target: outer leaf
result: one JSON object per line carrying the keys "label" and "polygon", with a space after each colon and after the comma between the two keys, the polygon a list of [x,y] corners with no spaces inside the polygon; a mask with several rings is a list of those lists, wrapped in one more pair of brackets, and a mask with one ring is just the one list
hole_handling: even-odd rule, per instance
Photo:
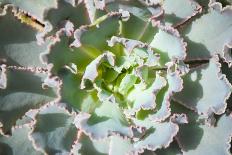
{"label": "outer leaf", "polygon": [[[74,36],[77,42],[78,40],[82,45],[86,45],[88,46],[97,48],[99,50],[105,50],[107,49],[107,45],[106,40],[109,40],[112,36],[117,35],[118,35],[119,31],[119,22],[121,14],[117,12],[113,13],[109,13],[99,18],[92,24],[88,26],[84,26],[79,29],[76,30]],[[94,38],[98,35],[98,39]],[[78,32],[80,31],[81,33]]]}
{"label": "outer leaf", "polygon": [[152,40],[155,34],[157,33],[158,29],[157,27],[153,27],[152,24],[153,23],[149,20],[150,21],[145,21],[132,14],[130,14],[130,16],[128,20],[124,21],[121,22],[121,27],[120,32],[121,30],[121,36],[125,38],[141,41],[145,43],[150,43]]}
{"label": "outer leaf", "polygon": [[189,74],[187,74],[184,78],[184,88],[181,92],[174,95],[174,99],[181,102],[185,106],[195,110],[200,114],[204,114],[207,115],[212,113],[221,114],[225,112],[226,105],[226,100],[230,96],[231,92],[231,86],[228,82],[225,76],[221,74],[219,69],[220,65],[218,62],[218,57],[213,57],[208,65],[203,65],[194,69],[191,70]]}
{"label": "outer leaf", "polygon": [[[153,123],[147,120],[140,121],[136,120],[134,120],[135,124],[141,127],[145,127],[146,129],[144,134],[143,132],[143,136],[138,139],[139,140],[133,142],[129,139],[125,139],[118,137],[113,137],[110,144],[110,154],[114,155],[119,154],[135,154],[142,153],[146,149],[154,151],[160,148],[167,148],[171,142],[173,138],[177,133],[179,129],[177,124],[171,122]],[[119,148],[121,149],[116,149]]]}
{"label": "outer leaf", "polygon": [[41,74],[36,74],[25,71],[13,71],[9,70],[6,74],[7,74],[7,85],[6,89],[0,90],[0,120],[3,125],[3,130],[4,132],[8,132],[12,126],[16,123],[16,120],[22,117],[28,110],[33,108],[37,108],[42,105],[49,101],[50,101],[55,98],[54,92],[50,89],[45,89],[47,90],[42,89],[42,81],[45,75]]}
{"label": "outer leaf", "polygon": [[105,9],[108,11],[115,11],[124,10],[128,11],[135,16],[136,16],[143,20],[148,20],[148,19],[159,15],[161,12],[162,11],[161,8],[156,5],[157,4],[160,2],[157,0],[157,3],[149,4],[151,5],[146,4],[146,2],[142,0],[130,0],[126,1],[122,0],[114,0],[112,1],[106,1]]}
{"label": "outer leaf", "polygon": [[154,37],[151,43],[150,42],[150,46],[158,50],[162,53],[167,54],[166,58],[164,57],[166,56],[161,54],[161,61],[164,61],[165,64],[168,60],[176,59],[180,60],[184,60],[186,56],[186,44],[180,36],[178,31],[170,27],[164,28],[166,27],[162,28],[161,28],[157,34]]}
{"label": "outer leaf", "polygon": [[57,3],[57,0],[49,0],[51,1],[43,0],[26,1],[22,0],[0,0],[0,4],[3,5],[8,4],[12,4],[17,7],[18,7],[22,10],[33,16],[41,21],[42,21],[45,13],[48,9],[56,7]]}
{"label": "outer leaf", "polygon": [[175,112],[186,112],[188,116],[189,120],[189,124],[184,125],[180,125],[180,130],[177,136],[177,138],[178,142],[182,149],[182,152],[187,155],[193,155],[197,154],[201,155],[205,154],[220,155],[230,154],[229,151],[232,129],[232,117],[231,115],[227,116],[225,114],[219,117],[215,125],[216,126],[208,126],[207,124],[203,124],[201,120],[199,118],[197,114],[189,110],[188,110],[182,106],[178,105],[178,103],[172,103],[173,107],[172,107]]}
{"label": "outer leaf", "polygon": [[[214,155],[223,154],[230,154],[229,149],[229,144],[231,137],[232,129],[231,131],[232,125],[231,127],[232,121],[232,117],[223,115],[219,120],[216,127],[209,127],[205,125],[203,127],[202,125],[200,126],[203,130],[204,133],[200,143],[196,149],[187,151],[183,151],[185,155],[204,154],[210,154]],[[180,143],[183,144],[183,148],[186,138],[181,134],[188,134],[184,131],[182,132],[180,132],[179,139]]]}
{"label": "outer leaf", "polygon": [[88,13],[90,17],[91,23],[94,23],[98,18],[107,14],[106,10],[102,9],[104,10],[98,8],[96,5],[96,0],[84,0],[86,7],[88,11]]}
{"label": "outer leaf", "polygon": [[97,100],[94,93],[89,93],[87,92],[80,89],[81,77],[79,76],[77,76],[66,69],[62,69],[64,70],[61,70],[59,76],[63,82],[61,83],[63,83],[61,87],[60,94],[60,102],[63,102],[68,104],[79,110],[86,112],[88,112],[93,111],[90,109],[95,109],[92,107],[96,107],[93,105],[96,104]]}
{"label": "outer leaf", "polygon": [[134,149],[130,139],[126,139],[118,136],[113,136],[111,137],[110,146],[109,155],[116,155],[120,154],[122,155],[131,154],[138,155],[138,152],[134,151],[133,149]]}
{"label": "outer leaf", "polygon": [[[135,124],[139,126],[144,127],[148,130],[150,129],[150,133],[145,134],[145,137],[143,137],[138,141],[134,143],[134,148],[135,146],[136,150],[141,149],[146,149],[154,151],[157,149],[162,148],[167,148],[172,141],[174,136],[176,135],[179,129],[178,125],[170,121],[168,122],[164,122],[160,123],[156,122],[157,123],[151,123],[150,121],[144,120],[142,121],[135,121]],[[165,134],[160,134],[160,133],[164,133]],[[155,141],[153,140],[156,139]]]}
{"label": "outer leaf", "polygon": [[[179,147],[176,141],[173,141],[168,148],[164,149],[161,149],[154,152],[158,155],[182,155],[181,149]],[[147,152],[147,154],[145,153],[142,155],[149,155]],[[153,154],[149,154],[151,155]]]}
{"label": "outer leaf", "polygon": [[75,122],[76,126],[82,130],[93,139],[101,139],[105,138],[113,133],[118,133],[123,135],[126,136],[132,137],[132,131],[129,124],[125,118],[122,112],[119,108],[116,103],[108,102],[104,102],[100,107],[96,108],[95,112],[91,115],[86,113],[81,114],[76,117]]}
{"label": "outer leaf", "polygon": [[58,30],[62,27],[63,27],[65,21],[68,20],[72,22],[76,28],[80,27],[81,25],[85,25],[90,24],[90,18],[88,13],[84,2],[82,1],[81,1],[75,6],[64,0],[59,0],[58,3],[57,7],[49,10],[46,14],[45,19],[47,21],[49,21],[51,28],[52,32],[56,32]]}
{"label": "outer leaf", "polygon": [[152,151],[146,150],[141,154],[144,155],[182,155],[183,153],[182,154],[181,150],[178,145],[176,141],[173,141],[169,146],[168,148],[159,149],[155,151]]}
{"label": "outer leaf", "polygon": [[180,24],[184,22],[193,16],[200,12],[201,12],[201,7],[199,4],[192,0],[180,0],[176,1],[168,0],[164,0],[163,4],[162,4],[164,11],[164,19],[167,24],[170,24],[175,26]]}
{"label": "outer leaf", "polygon": [[[221,7],[218,3],[215,3],[211,4],[210,9],[208,13],[202,16],[191,24],[192,25],[188,26],[184,32],[185,37],[186,35],[188,46],[188,52],[187,59],[206,59],[210,57],[216,53],[218,53],[222,55],[223,47],[224,49],[225,44],[231,44],[232,40],[231,36],[232,30],[231,22],[232,20],[232,11],[230,7],[227,7],[223,9]],[[210,25],[210,29],[208,26],[206,25]]]}
{"label": "outer leaf", "polygon": [[12,131],[12,136],[8,137],[2,136],[0,136],[0,154],[9,155],[7,154],[14,155],[23,155],[27,154],[34,155],[42,155],[42,153],[38,151],[36,151],[32,144],[32,143],[29,138],[29,136],[28,136],[31,131],[31,127],[28,125],[24,125],[14,128]]}
{"label": "outer leaf", "polygon": [[[60,69],[63,68],[64,68],[65,65],[69,65],[72,63],[76,62],[78,65],[78,69],[80,69],[79,66],[83,65],[83,66],[88,64],[93,58],[87,54],[82,50],[73,51],[69,46],[69,39],[71,39],[67,36],[66,35],[64,31],[58,31],[57,34],[57,38],[60,38],[57,40],[52,44],[50,46],[48,49],[48,54],[46,53],[44,53],[42,57],[45,62],[52,64],[52,71],[51,69],[52,74],[57,75]],[[80,59],[81,56],[82,59]]]}
{"label": "outer leaf", "polygon": [[74,116],[70,115],[66,110],[61,108],[56,105],[49,105],[40,109],[38,113],[35,118],[34,128],[32,134],[31,132],[31,137],[32,137],[35,144],[40,150],[49,154],[55,154],[59,153],[62,154],[66,154],[69,152],[77,134],[77,131],[75,127],[72,123],[74,119]]}
{"label": "outer leaf", "polygon": [[79,139],[78,140],[77,146],[79,147],[78,150],[75,150],[74,155],[79,155],[83,154],[83,155],[87,154],[102,155],[107,155],[108,153],[109,147],[109,143],[110,139],[108,138],[107,138],[103,140],[98,141],[94,140],[92,140],[87,136],[82,133]]}
{"label": "outer leaf", "polygon": [[36,37],[37,31],[31,27],[28,26],[24,24],[20,23],[20,20],[18,20],[13,16],[16,14],[16,10],[11,8],[13,7],[7,4],[4,8],[2,13],[0,13],[0,33],[1,31],[0,40],[0,63],[4,63],[10,65],[22,66],[31,67],[37,67],[44,66],[41,62],[39,58],[40,53],[41,53],[45,50],[46,46],[47,45],[39,46],[37,43]]}

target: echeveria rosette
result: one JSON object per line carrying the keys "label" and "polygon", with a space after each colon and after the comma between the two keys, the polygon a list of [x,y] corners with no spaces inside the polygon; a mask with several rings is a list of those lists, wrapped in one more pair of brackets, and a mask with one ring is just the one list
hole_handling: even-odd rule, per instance
{"label": "echeveria rosette", "polygon": [[[182,89],[182,80],[180,76],[183,74],[186,68],[176,62],[180,61],[185,59],[185,51],[186,45],[180,37],[179,32],[169,26],[165,26],[158,21],[146,20],[141,20],[140,16],[120,10],[121,12],[110,13],[96,20],[91,25],[78,27],[74,33],[74,41],[71,36],[67,36],[64,29],[58,32],[56,37],[61,38],[51,46],[49,53],[46,57],[49,62],[54,65],[51,71],[54,75],[60,76],[63,81],[63,85],[61,89],[61,101],[70,103],[80,111],[82,111],[76,118],[75,124],[79,128],[87,135],[94,139],[100,139],[119,134],[125,138],[125,136],[130,138],[126,151],[130,151],[141,152],[145,149],[155,150],[159,148],[168,146],[178,131],[178,122],[164,121],[171,115],[170,102],[171,96]],[[149,129],[158,127],[166,124],[173,125],[166,129],[170,136],[165,142],[161,139],[160,145],[152,143],[149,138],[156,137],[159,133]],[[139,134],[144,134],[146,130],[150,131],[148,138],[137,142],[131,134],[132,126],[139,126],[146,129]],[[104,132],[100,132],[99,127],[101,127]],[[131,29],[129,25],[135,25]],[[99,39],[93,39],[97,35]],[[117,108],[117,112],[107,112],[110,111],[115,111]],[[195,8],[200,8],[197,4]],[[187,16],[182,21],[187,20]],[[140,145],[136,148],[138,142]],[[193,12],[192,16],[197,12]],[[58,60],[59,57],[63,61]]]}
{"label": "echeveria rosette", "polygon": [[[73,36],[67,35],[67,30],[65,27],[56,33],[57,40],[50,45],[47,53],[42,58],[52,66],[51,71],[52,75],[57,76],[62,80],[62,86],[60,92],[61,101],[66,103],[79,113],[76,117],[75,124],[78,128],[92,139],[99,140],[119,134],[123,137],[130,138],[133,152],[143,152],[144,149],[155,150],[159,148],[168,146],[178,131],[178,123],[171,121],[167,121],[171,114],[170,104],[171,96],[182,89],[182,81],[181,76],[186,73],[187,67],[182,62],[185,57],[185,44],[175,29],[165,26],[158,22],[150,20],[145,21],[133,14],[126,11],[121,10],[118,12],[112,12],[102,16],[94,21],[92,24],[79,27],[74,31]],[[160,137],[161,140],[157,143],[150,141],[159,134],[163,127],[168,130],[164,130],[168,137]],[[132,136],[137,132],[138,137],[143,135],[146,131],[150,132],[148,138],[137,142],[136,138]],[[174,53],[171,53],[171,49],[164,46],[165,38],[170,38],[172,41],[166,43],[176,42],[172,45]],[[155,35],[157,41],[160,37],[160,44],[155,44],[156,40],[150,45]],[[134,24],[139,30],[135,28],[130,29],[129,26]],[[139,128],[143,131],[133,131]],[[141,29],[145,23],[146,27]],[[137,123],[143,121],[147,123]]]}

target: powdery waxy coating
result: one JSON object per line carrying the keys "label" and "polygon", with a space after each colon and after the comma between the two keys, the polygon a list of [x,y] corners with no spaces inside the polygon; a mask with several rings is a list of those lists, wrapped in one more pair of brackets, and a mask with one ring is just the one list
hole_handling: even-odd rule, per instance
{"label": "powdery waxy coating", "polygon": [[231,93],[231,39],[232,4],[230,0],[223,1],[224,9],[220,3],[213,0],[206,1],[196,0],[181,0],[177,1],[167,0],[63,0],[42,1],[0,0],[0,120],[0,154],[76,154],[111,154],[130,154],[134,155],[141,154],[229,154],[231,135],[231,106],[229,100]]}

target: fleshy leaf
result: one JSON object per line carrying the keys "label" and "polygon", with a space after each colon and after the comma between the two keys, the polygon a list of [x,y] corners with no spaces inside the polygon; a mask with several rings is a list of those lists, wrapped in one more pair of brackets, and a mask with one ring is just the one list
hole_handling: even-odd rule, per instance
{"label": "fleshy leaf", "polygon": [[[85,111],[86,112],[90,112],[83,106],[87,107],[89,106],[92,107],[94,106],[90,104],[96,101],[93,96],[95,96],[90,94],[80,89],[81,77],[76,75],[72,73],[69,70],[65,69],[64,69],[60,71],[59,76],[62,81],[62,87],[61,85],[60,95],[61,97],[60,102],[63,102],[68,104],[79,110]],[[86,103],[85,101],[86,99]]]}
{"label": "fleshy leaf", "polygon": [[[154,151],[157,149],[162,148],[167,148],[169,145],[173,140],[173,138],[177,133],[179,129],[178,125],[172,122],[173,121],[158,123],[160,122],[155,122],[153,123],[147,120],[142,120],[144,121],[135,121],[135,124],[138,126],[144,127],[148,130],[146,131],[151,130],[147,134],[138,141],[134,143],[134,147],[138,150],[139,149],[146,149]],[[164,133],[165,134],[160,134],[160,133]],[[156,139],[155,141],[153,140]]]}
{"label": "fleshy leaf", "polygon": [[161,89],[160,94],[157,95],[157,99],[156,101],[159,108],[157,108],[157,112],[149,115],[149,118],[153,121],[162,121],[164,120],[171,115],[170,101],[172,96],[176,93],[181,91],[183,87],[183,81],[181,77],[181,73],[176,71],[175,72],[171,71],[171,67],[172,69],[173,65],[176,66],[176,64],[171,64],[168,68],[167,79],[168,87],[167,87],[163,89],[165,91],[162,91]]}
{"label": "fleshy leaf", "polygon": [[[220,55],[223,56],[222,53],[223,49],[226,44],[231,44],[232,40],[231,36],[232,30],[232,25],[231,27],[232,19],[232,11],[230,7],[229,7],[222,9],[220,5],[218,3],[214,3],[210,5],[210,9],[208,13],[201,16],[201,17],[185,28],[184,33],[186,40],[188,44],[187,59],[193,60],[198,59],[207,59],[216,53],[222,54]],[[210,25],[210,29],[208,26],[206,25]]]}
{"label": "fleshy leaf", "polygon": [[111,137],[110,146],[109,155],[115,155],[122,154],[120,155],[131,154],[129,153],[136,155],[138,155],[138,152],[135,151],[134,153],[133,150],[134,149],[130,139],[123,138],[118,136],[113,136]]}
{"label": "fleshy leaf", "polygon": [[22,0],[0,0],[0,5],[8,4],[12,4],[16,7],[20,7],[18,8],[24,11],[30,15],[42,21],[45,13],[51,8],[52,8],[56,7],[57,3],[57,0],[49,0],[51,1],[43,0],[26,1]]}
{"label": "fleshy leaf", "polygon": [[137,79],[137,77],[135,75],[131,74],[127,74],[126,76],[125,74],[125,78],[124,76],[119,86],[118,90],[121,94],[126,95],[130,89],[131,88],[133,87]]}
{"label": "fleshy leaf", "polygon": [[161,53],[161,61],[164,61],[165,64],[168,60],[176,59],[180,60],[184,60],[186,56],[186,44],[180,36],[177,30],[174,29],[170,27],[167,27],[167,29],[160,29],[158,32],[154,37],[151,43],[150,42],[150,46],[156,49],[162,53],[167,54],[167,59],[164,54],[163,56]]}
{"label": "fleshy leaf", "polygon": [[74,155],[89,154],[100,155],[107,155],[109,150],[109,148],[110,138],[108,138],[101,140],[92,140],[87,136],[82,133],[78,140],[77,146],[78,144],[79,146],[78,151],[77,149],[74,153]]}
{"label": "fleshy leaf", "polygon": [[145,43],[150,43],[152,40],[154,36],[157,32],[158,31],[157,27],[153,27],[151,20],[147,21],[145,21],[137,17],[132,14],[131,14],[128,20],[126,21],[122,21],[121,23],[121,27],[120,32],[121,30],[121,36],[125,38],[131,39],[144,42]]}
{"label": "fleshy leaf", "polygon": [[[60,30],[57,34],[57,36],[59,39],[52,44],[50,46],[47,53],[44,53],[43,57],[45,61],[45,62],[53,64],[52,73],[56,75],[58,71],[66,65],[70,65],[70,63],[74,63],[79,71],[83,72],[88,64],[98,56],[104,51],[108,50],[107,43],[106,41],[112,36],[117,34],[119,30],[118,16],[116,15],[106,15],[104,20],[99,23],[98,26],[93,24],[93,25],[87,27],[83,27],[80,29],[85,29],[83,33],[82,33],[80,37],[75,37],[77,41],[81,43],[81,46],[71,48],[70,45],[71,38],[65,35],[64,31]],[[98,35],[98,39],[94,38]]]}
{"label": "fleshy leaf", "polygon": [[[182,145],[184,154],[189,155],[202,154],[203,152],[207,154],[217,155],[220,154],[230,154],[229,149],[229,143],[231,138],[232,128],[231,123],[232,125],[232,116],[227,116],[223,115],[218,121],[216,126],[214,127],[212,126],[210,127],[206,125],[199,125],[199,126],[203,131],[203,135],[198,146],[194,149],[186,149],[191,147],[189,146],[185,146],[185,144],[189,144],[189,140],[191,141],[191,139],[187,139],[186,138],[190,133],[186,129],[181,130],[179,135],[178,136],[179,143]],[[192,135],[195,132],[191,132]],[[196,132],[195,135],[197,134]]]}
{"label": "fleshy leaf", "polygon": [[62,154],[66,154],[70,152],[71,148],[72,145],[77,135],[77,131],[75,125],[73,124],[74,116],[68,113],[68,111],[59,107],[56,105],[48,104],[41,108],[35,118],[36,119],[34,123],[34,128],[30,136],[31,136],[36,146],[42,151],[47,153],[48,154],[55,154],[59,153]]}
{"label": "fleshy leaf", "polygon": [[[176,141],[173,141],[169,146],[168,148],[164,149],[160,149],[154,152],[158,155],[182,155],[181,149],[179,147]],[[153,154],[146,153],[146,152],[142,155],[151,155]]]}
{"label": "fleshy leaf", "polygon": [[117,105],[116,103],[109,102],[105,102],[100,105],[100,107],[96,108],[94,113],[91,115],[86,113],[82,113],[77,116],[75,120],[75,122],[76,126],[82,130],[93,139],[102,139],[114,133],[122,134],[122,135],[131,137],[132,136],[132,132],[131,128],[129,124],[125,118],[121,110]]}
{"label": "fleshy leaf", "polygon": [[104,8],[103,10],[98,8],[96,5],[96,0],[86,0],[84,1],[86,6],[86,7],[88,11],[88,12],[91,22],[92,23],[96,22],[96,21],[98,18],[107,14],[107,12]]}
{"label": "fleshy leaf", "polygon": [[148,20],[153,17],[157,16],[160,14],[161,14],[162,9],[157,5],[155,5],[159,3],[159,0],[157,0],[157,3],[154,3],[149,6],[148,5],[144,0],[144,2],[140,0],[126,0],[128,1],[120,0],[114,0],[112,1],[106,1],[106,4],[105,9],[108,11],[115,11],[124,10],[128,11],[135,16],[143,20]]}
{"label": "fleshy leaf", "polygon": [[229,151],[232,129],[232,118],[231,114],[227,116],[225,114],[218,117],[216,122],[214,125],[210,126],[204,123],[198,115],[198,114],[190,110],[189,110],[178,103],[174,102],[173,101],[172,106],[173,112],[177,112],[180,113],[184,112],[188,115],[189,123],[187,124],[179,125],[180,129],[176,138],[177,138],[178,143],[181,148],[183,153],[187,155],[204,154],[210,154],[214,155],[223,154],[230,154]]}
{"label": "fleshy leaf", "polygon": [[[75,31],[81,30],[85,31],[81,34],[80,39],[80,43],[88,46],[97,48],[99,50],[104,50],[108,49],[106,40],[109,40],[111,36],[118,35],[119,31],[119,22],[121,14],[117,12],[115,13],[109,13],[99,18],[92,24],[88,26],[84,26],[79,29],[78,29]],[[98,35],[98,39],[94,38]],[[77,36],[76,39],[79,39]],[[77,35],[78,37],[78,34]]]}
{"label": "fleshy leaf", "polygon": [[140,155],[182,155],[183,153],[182,154],[181,150],[178,145],[176,141],[174,140],[169,146],[168,148],[158,149],[156,151],[152,151],[146,150]]}
{"label": "fleshy leaf", "polygon": [[20,66],[33,67],[39,67],[44,66],[41,62],[39,58],[40,58],[40,54],[45,50],[46,46],[46,44],[39,46],[37,43],[36,37],[37,31],[31,27],[27,25],[22,23],[13,16],[18,12],[14,9],[13,9],[11,5],[6,5],[4,8],[2,13],[0,13],[0,33],[1,31],[0,40],[0,63],[4,63],[10,65]]}
{"label": "fleshy leaf", "polygon": [[87,66],[84,74],[82,78],[81,87],[80,85],[81,89],[83,89],[87,86],[85,85],[87,81],[94,82],[94,81],[98,76],[98,68],[101,64],[102,63],[107,63],[112,66],[114,66],[115,63],[114,58],[114,54],[113,54],[110,52],[106,52],[99,56],[94,60]]}
{"label": "fleshy leaf", "polygon": [[[50,45],[47,53],[43,53],[42,57],[44,61],[50,64],[52,64],[52,71],[51,69],[52,74],[57,75],[57,74],[61,68],[62,68],[66,65],[73,63],[77,64],[78,68],[78,70],[83,69],[78,67],[82,65],[87,65],[93,58],[86,53],[82,50],[78,50],[74,51],[73,49],[69,47],[69,42],[70,38],[68,37],[64,31],[58,31],[57,36],[58,40],[51,44]],[[80,58],[81,56],[81,60]]]}
{"label": "fleshy leaf", "polygon": [[[167,148],[172,141],[174,136],[176,135],[179,129],[178,125],[170,121],[171,122],[167,122],[157,123],[159,122],[154,123],[150,122],[147,118],[147,120],[140,121],[138,120],[134,120],[134,123],[138,126],[146,128],[145,132],[143,134],[137,141],[135,139],[134,143],[131,139],[125,139],[118,137],[113,137],[111,142],[110,145],[110,154],[114,155],[115,154],[119,153],[120,154],[135,154],[142,153],[146,149],[154,151],[160,148]],[[119,149],[116,148],[121,148]]]}
{"label": "fleshy leaf", "polygon": [[12,131],[12,135],[8,137],[0,135],[0,154],[9,155],[7,154],[14,155],[24,155],[28,154],[33,155],[42,155],[42,153],[36,150],[35,149],[32,144],[32,142],[29,138],[29,134],[31,131],[32,130],[31,127],[27,124],[28,125],[19,126],[13,129]]}
{"label": "fleshy leaf", "polygon": [[154,109],[156,105],[156,103],[155,102],[157,93],[164,87],[165,87],[167,83],[165,79],[166,78],[164,78],[158,74],[156,74],[156,76],[155,80],[151,86],[147,89],[143,90],[143,87],[141,90],[141,87],[137,86],[134,87],[136,88],[132,91],[130,93],[128,96],[128,100],[129,102],[133,102],[133,107],[126,112],[131,114],[129,115],[135,115],[133,114],[141,109],[141,108],[145,110]]}
{"label": "fleshy leaf", "polygon": [[170,0],[164,0],[162,6],[164,10],[164,19],[167,24],[170,24],[175,26],[181,24],[193,16],[201,11],[201,6],[194,1],[192,0],[180,0],[176,1]]}
{"label": "fleshy leaf", "polygon": [[[231,92],[231,86],[225,76],[225,75],[221,74],[220,67],[221,66],[219,62],[218,61],[218,57],[213,57],[208,64],[203,65],[196,68],[191,69],[190,73],[183,77],[184,83],[184,89],[180,92],[174,95],[174,99],[181,103],[187,107],[196,110],[199,114],[203,114],[208,115],[212,113],[221,114],[226,111],[225,110],[227,103],[226,105],[226,100],[230,96]],[[214,92],[216,91],[217,93]]]}
{"label": "fleshy leaf", "polygon": [[46,103],[49,101],[53,100],[55,96],[54,92],[49,88],[50,89],[42,89],[42,80],[44,79],[44,75],[42,74],[37,73],[37,74],[25,71],[6,70],[8,71],[6,72],[7,78],[7,85],[6,89],[0,89],[0,112],[1,110],[0,116],[0,120],[3,125],[3,131],[5,132],[9,132],[10,128],[15,124],[17,119],[21,118],[28,110],[35,108],[37,108]]}
{"label": "fleshy leaf", "polygon": [[74,6],[68,2],[64,0],[61,0],[57,1],[58,5],[57,8],[53,8],[47,11],[44,20],[49,21],[52,27],[48,29],[52,29],[52,31],[48,34],[51,34],[51,32],[55,32],[61,28],[66,20],[68,20],[74,24],[75,28],[77,28],[83,25],[91,24],[90,23],[90,18],[88,13],[84,2],[82,1],[81,1],[77,4]]}

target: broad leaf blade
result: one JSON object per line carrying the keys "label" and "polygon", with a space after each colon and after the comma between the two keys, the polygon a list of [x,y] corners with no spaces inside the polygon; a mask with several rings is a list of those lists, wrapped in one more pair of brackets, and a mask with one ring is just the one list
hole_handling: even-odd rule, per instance
{"label": "broad leaf blade", "polygon": [[51,89],[47,89],[47,90],[42,89],[42,80],[44,79],[44,75],[42,74],[36,74],[25,71],[21,71],[9,70],[7,72],[7,85],[6,89],[0,89],[0,111],[1,111],[0,115],[0,119],[3,124],[3,130],[4,132],[8,132],[12,126],[16,123],[16,120],[20,118],[29,110],[34,108],[38,108],[42,105],[52,100],[53,100],[56,95],[54,93]]}

